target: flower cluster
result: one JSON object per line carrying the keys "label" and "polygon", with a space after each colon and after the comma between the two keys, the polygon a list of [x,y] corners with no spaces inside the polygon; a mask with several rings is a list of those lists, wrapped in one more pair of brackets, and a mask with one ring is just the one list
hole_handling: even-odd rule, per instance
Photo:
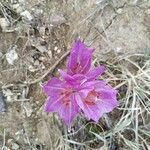
{"label": "flower cluster", "polygon": [[73,121],[80,113],[84,114],[86,118],[94,120],[96,123],[101,118],[103,114],[111,111],[118,106],[118,102],[116,97],[117,91],[112,88],[107,82],[102,80],[96,79],[106,71],[105,66],[100,66],[93,69],[92,70],[91,65],[92,57],[94,49],[88,47],[82,42],[79,40],[75,42],[75,43],[72,49],[67,66],[67,70],[59,70],[61,78],[60,79],[55,77],[48,81],[43,87],[44,91],[48,95],[48,99],[45,104],[45,112],[58,112],[60,116],[69,128],[71,127]]}

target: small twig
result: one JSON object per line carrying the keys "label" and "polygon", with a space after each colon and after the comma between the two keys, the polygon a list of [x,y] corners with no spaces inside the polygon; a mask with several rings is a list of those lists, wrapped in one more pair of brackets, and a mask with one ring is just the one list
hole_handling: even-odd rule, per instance
{"label": "small twig", "polygon": [[67,52],[63,54],[60,58],[60,59],[57,60],[53,66],[49,68],[47,72],[37,79],[33,81],[29,82],[27,82],[28,85],[29,83],[29,85],[37,83],[41,81],[49,74],[59,65],[61,61],[62,61],[69,55],[70,51],[67,51]]}
{"label": "small twig", "polygon": [[5,144],[6,144],[6,133],[4,128],[3,142],[3,145],[1,150],[7,150],[7,148]]}

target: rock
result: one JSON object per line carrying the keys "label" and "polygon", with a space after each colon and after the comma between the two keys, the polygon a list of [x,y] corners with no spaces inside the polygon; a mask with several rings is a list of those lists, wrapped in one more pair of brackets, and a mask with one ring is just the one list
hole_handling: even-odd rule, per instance
{"label": "rock", "polygon": [[17,143],[13,143],[12,148],[14,150],[18,150],[19,149],[19,145]]}
{"label": "rock", "polygon": [[122,10],[124,9],[120,8],[115,11],[119,14],[120,14],[124,11]]}
{"label": "rock", "polygon": [[46,52],[47,50],[45,46],[43,46],[39,45],[35,47],[42,53]]}
{"label": "rock", "polygon": [[52,51],[50,50],[47,52],[50,58],[54,57],[52,55]]}
{"label": "rock", "polygon": [[8,139],[8,142],[7,140],[9,147],[11,147],[12,150],[17,150],[21,147],[16,143],[15,143],[13,139]]}
{"label": "rock", "polygon": [[27,103],[24,103],[24,109],[25,107],[24,112],[25,112],[27,117],[30,117],[32,115],[33,111],[31,104],[29,102],[25,102]]}
{"label": "rock", "polygon": [[146,14],[144,17],[144,25],[148,27],[150,27],[150,14]]}
{"label": "rock", "polygon": [[58,49],[57,51],[58,55],[61,51],[61,49]]}
{"label": "rock", "polygon": [[66,22],[66,19],[62,16],[64,15],[53,15],[50,17],[50,21],[52,25],[59,25]]}
{"label": "rock", "polygon": [[35,66],[39,66],[40,62],[37,60],[35,60],[34,64]]}
{"label": "rock", "polygon": [[6,110],[6,105],[5,98],[2,92],[0,90],[0,112],[5,112]]}
{"label": "rock", "polygon": [[0,26],[2,30],[2,32],[5,32],[10,24],[6,19],[7,18],[0,18]]}
{"label": "rock", "polygon": [[57,45],[55,48],[54,46],[54,51],[57,51],[58,49]]}
{"label": "rock", "polygon": [[16,10],[17,13],[21,13],[23,10],[23,8],[17,3],[18,4],[14,4],[13,3],[12,8]]}
{"label": "rock", "polygon": [[3,55],[0,51],[0,59]]}
{"label": "rock", "polygon": [[12,98],[13,94],[11,90],[9,89],[5,90],[3,90],[4,95],[5,95],[7,103],[8,102],[12,102],[13,101]]}
{"label": "rock", "polygon": [[20,15],[29,21],[31,21],[33,18],[29,11],[26,10],[22,12],[21,11]]}
{"label": "rock", "polygon": [[6,52],[6,58],[7,62],[11,65],[13,65],[14,61],[18,59],[18,55],[16,51],[13,49],[14,50],[10,50],[7,54]]}

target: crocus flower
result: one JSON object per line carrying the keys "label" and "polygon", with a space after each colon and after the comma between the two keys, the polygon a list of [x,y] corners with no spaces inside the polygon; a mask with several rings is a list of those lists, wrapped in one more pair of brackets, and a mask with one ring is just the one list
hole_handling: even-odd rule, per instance
{"label": "crocus flower", "polygon": [[48,98],[45,104],[45,111],[50,112],[58,112],[60,116],[69,128],[71,128],[72,123],[79,114],[82,113],[89,119],[91,119],[97,122],[101,118],[103,114],[111,111],[118,106],[118,102],[116,97],[117,91],[112,88],[107,82],[102,80],[98,80],[97,77],[101,75],[105,72],[105,66],[100,66],[96,68],[92,69],[91,64],[93,49],[89,48],[83,43],[79,39],[75,44],[72,50],[69,60],[67,70],[59,70],[61,77],[60,79],[55,77],[53,78],[44,85],[43,88],[45,92],[48,96]]}
{"label": "crocus flower", "polygon": [[79,111],[79,108],[77,104],[74,100],[73,90],[71,85],[59,79],[54,77],[55,78],[53,78],[43,86],[43,88],[45,92],[48,96],[48,98],[45,107],[45,111],[50,112],[58,112],[60,116],[69,128],[71,127],[71,124],[73,120],[77,115]]}
{"label": "crocus flower", "polygon": [[78,73],[80,74],[84,74],[88,72],[91,66],[92,56],[92,54],[94,50],[95,49],[89,48],[83,43],[79,40],[77,41],[76,41],[71,51],[71,54],[68,62],[67,71],[68,74],[73,75]]}
{"label": "crocus flower", "polygon": [[72,81],[68,82],[61,80],[57,78],[52,78],[48,83],[44,85],[44,90],[47,95],[48,95],[48,99],[45,106],[45,110],[48,112],[58,112],[60,116],[68,126],[70,128],[73,121],[78,115],[81,111],[88,119],[91,119],[97,122],[98,122],[99,118],[105,113],[112,111],[117,105],[118,107],[118,102],[116,98],[117,91],[115,90],[109,85],[104,81],[100,80],[88,81],[82,76],[78,75],[79,76],[76,75],[72,77]]}
{"label": "crocus flower", "polygon": [[[110,86],[106,81],[100,80],[91,80],[90,82],[86,76],[80,74],[76,74],[72,76],[68,75],[68,74],[61,70],[59,70],[60,73],[62,78],[66,81],[68,81],[66,83],[70,84],[70,90],[71,88],[74,96],[74,101],[77,103],[81,110],[88,119],[91,119],[97,122],[98,122],[99,118],[105,113],[112,111],[113,109],[119,105],[117,99],[116,94],[117,96],[117,91]],[[94,78],[95,76],[95,74],[94,73],[89,77]],[[101,72],[98,72],[97,75],[101,75]]]}
{"label": "crocus flower", "polygon": [[67,74],[71,75],[78,74],[83,74],[87,76],[90,80],[95,78],[103,73],[104,73],[105,69],[105,67],[103,66],[96,67],[96,68],[91,70],[91,67],[92,55],[94,51],[94,49],[92,48],[87,47],[83,42],[80,41],[82,40],[77,40],[79,41],[76,41],[71,51],[70,57],[68,62],[67,69]]}

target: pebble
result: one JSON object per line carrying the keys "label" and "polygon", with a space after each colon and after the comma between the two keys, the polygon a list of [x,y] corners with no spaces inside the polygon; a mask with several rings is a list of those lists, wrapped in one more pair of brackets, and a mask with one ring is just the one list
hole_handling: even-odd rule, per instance
{"label": "pebble", "polygon": [[33,18],[29,11],[26,10],[20,13],[20,15],[26,19],[30,21],[33,19]]}
{"label": "pebble", "polygon": [[25,102],[27,103],[24,103],[25,112],[28,118],[29,117],[32,115],[33,111],[31,104],[29,102]]}
{"label": "pebble", "polygon": [[18,55],[16,51],[13,49],[14,50],[10,50],[7,54],[6,52],[6,58],[7,62],[11,65],[13,65],[14,61],[18,59]]}
{"label": "pebble", "polygon": [[59,14],[61,15],[53,15],[50,17],[50,21],[52,25],[59,25],[66,22],[66,20],[63,15]]}
{"label": "pebble", "polygon": [[19,149],[19,145],[17,143],[13,143],[12,148],[14,150],[18,150]]}
{"label": "pebble", "polygon": [[57,51],[58,49],[58,47],[54,47],[54,51]]}
{"label": "pebble", "polygon": [[16,10],[17,13],[21,13],[23,10],[23,9],[19,4],[15,4],[11,6],[13,7],[12,8]]}
{"label": "pebble", "polygon": [[5,112],[6,110],[6,105],[5,98],[2,92],[0,90],[0,112]]}
{"label": "pebble", "polygon": [[61,51],[59,48],[57,51],[58,55]]}
{"label": "pebble", "polygon": [[5,18],[0,18],[0,27],[1,27],[3,32],[5,32],[10,24]]}
{"label": "pebble", "polygon": [[38,60],[35,60],[34,64],[35,66],[39,66],[39,64],[40,64]]}
{"label": "pebble", "polygon": [[12,150],[17,150],[21,147],[16,143],[15,143],[13,139],[8,139],[7,143],[8,141],[8,146],[9,144]]}
{"label": "pebble", "polygon": [[119,14],[121,14],[123,11],[123,9],[119,8],[116,12]]}
{"label": "pebble", "polygon": [[3,55],[0,51],[0,59]]}
{"label": "pebble", "polygon": [[115,53],[121,53],[123,51],[122,47],[116,47],[115,51],[117,52]]}
{"label": "pebble", "polygon": [[47,52],[50,58],[52,58],[52,54],[51,50],[47,50],[49,51]]}

